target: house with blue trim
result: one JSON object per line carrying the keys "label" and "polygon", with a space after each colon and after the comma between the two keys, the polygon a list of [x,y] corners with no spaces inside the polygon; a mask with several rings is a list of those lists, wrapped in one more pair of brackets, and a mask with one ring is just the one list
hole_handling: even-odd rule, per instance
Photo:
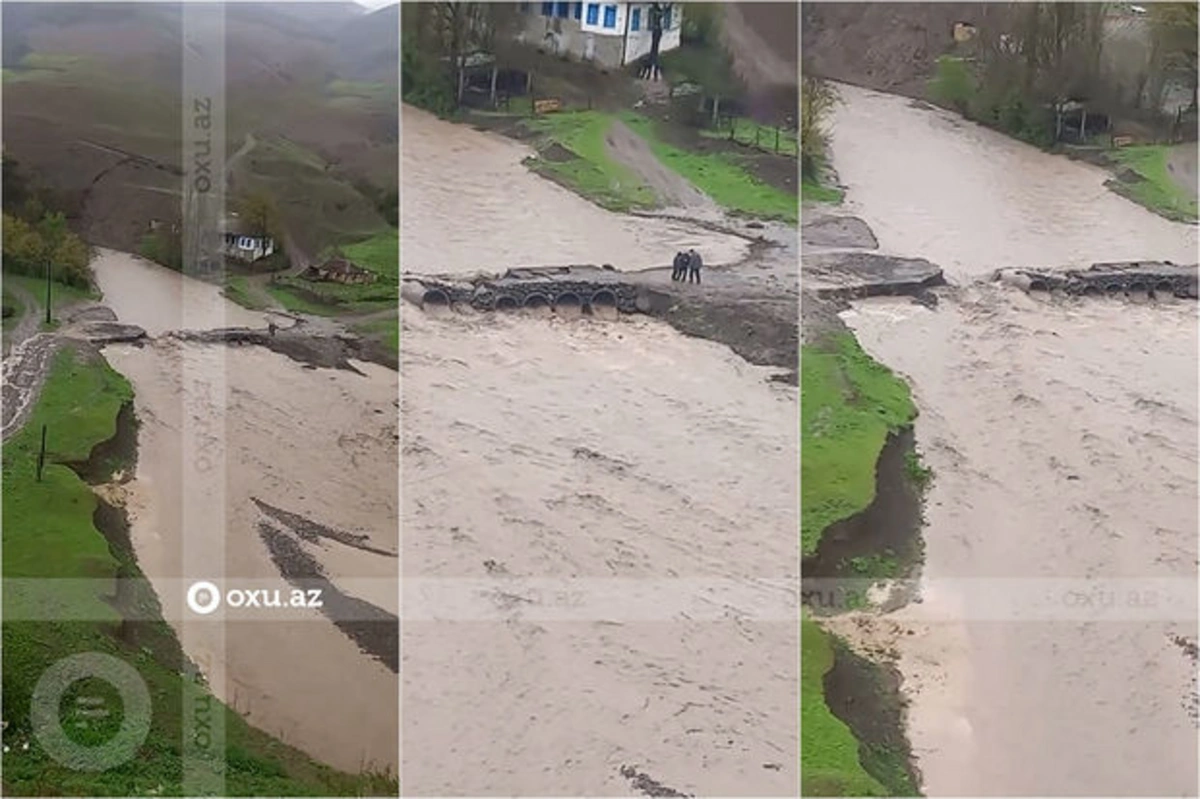
{"label": "house with blue trim", "polygon": [[[606,68],[615,68],[634,63],[649,53],[651,48],[650,12],[652,3],[554,2],[523,2],[519,4],[521,22],[518,26],[518,39],[528,44],[541,47],[550,52],[592,62]],[[679,47],[683,3],[658,3],[665,9],[660,54]]]}

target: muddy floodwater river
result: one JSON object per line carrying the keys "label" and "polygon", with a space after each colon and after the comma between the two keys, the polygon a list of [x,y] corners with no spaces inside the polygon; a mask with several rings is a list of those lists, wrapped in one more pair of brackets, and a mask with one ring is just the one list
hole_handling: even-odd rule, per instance
{"label": "muddy floodwater river", "polygon": [[[700,795],[795,795],[797,788],[797,392],[715,343],[685,337],[658,321],[642,317],[564,319],[553,316],[428,312],[403,307],[402,490],[404,613],[402,774],[406,791],[419,795],[630,795],[638,774],[681,792]],[[680,247],[696,246],[712,264],[741,258],[745,242],[683,225],[615,217],[529,172],[520,162],[527,148],[405,107],[403,118],[403,267],[407,273],[494,271],[537,264],[610,263],[620,270],[667,264]]]}
{"label": "muddy floodwater river", "polygon": [[354,364],[362,373],[310,368],[263,348],[187,343],[163,334],[178,329],[202,330],[235,325],[265,326],[264,318],[225,301],[215,288],[122,253],[102,249],[93,266],[105,301],[124,322],[140,325],[154,338],[146,346],[114,345],[103,350],[109,362],[132,382],[139,423],[136,479],[120,488],[130,519],[130,535],[141,567],[153,583],[186,654],[199,664],[215,693],[254,724],[317,759],[347,771],[396,769],[398,688],[395,672],[363,651],[318,609],[306,607],[199,617],[185,608],[181,585],[203,579],[231,589],[291,589],[262,533],[266,520],[257,502],[361,538],[354,547],[326,538],[296,539],[288,550],[293,562],[312,562],[341,591],[395,616],[398,611],[397,373],[371,364]]}
{"label": "muddy floodwater river", "polygon": [[[906,99],[845,87],[833,129],[834,165],[849,191],[846,210],[871,224],[885,253],[931,259],[954,284],[936,310],[896,301],[862,302],[844,316],[869,352],[910,379],[920,411],[915,433],[935,476],[926,510],[925,600],[895,616],[918,635],[900,637],[900,666],[913,697],[909,732],[929,795],[1196,795],[1198,744],[1194,715],[1195,664],[1172,639],[1196,639],[1198,339],[1195,302],[1036,297],[983,281],[995,268],[1078,265],[1126,259],[1197,260],[1197,228],[1166,221],[1102,188],[1104,171],[1055,157]],[[983,591],[983,578],[999,578],[1003,592],[1036,594],[1059,606],[1035,622],[1005,618]],[[1088,579],[1122,581],[1094,615],[1083,617],[1076,590],[1109,589]]]}

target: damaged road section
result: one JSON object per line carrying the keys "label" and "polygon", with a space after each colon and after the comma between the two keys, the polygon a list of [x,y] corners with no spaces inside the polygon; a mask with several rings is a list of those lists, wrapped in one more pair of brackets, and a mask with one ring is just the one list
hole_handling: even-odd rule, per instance
{"label": "damaged road section", "polygon": [[1137,261],[1131,262],[1096,263],[1085,269],[1040,270],[1036,269],[999,269],[993,276],[993,280],[1013,285],[1030,292],[1046,292],[1059,291],[1070,295],[1087,296],[1146,295],[1150,297],[1169,297],[1198,299],[1198,265],[1177,265],[1167,261]]}
{"label": "damaged road section", "polygon": [[712,267],[705,270],[703,285],[665,280],[662,268],[636,272],[620,272],[609,266],[574,265],[569,266],[510,269],[502,275],[404,277],[400,295],[420,308],[468,308],[478,311],[538,311],[577,316],[639,313],[660,318],[685,335],[724,344],[751,364],[786,369],[776,380],[795,385],[799,352],[798,287],[776,280],[747,277],[731,269]]}
{"label": "damaged road section", "polygon": [[352,364],[351,359],[379,364],[394,370],[398,369],[398,359],[371,342],[354,335],[317,335],[290,330],[282,330],[272,334],[267,330],[243,327],[234,327],[199,331],[173,331],[166,336],[182,341],[223,344],[234,346],[257,345],[281,354],[310,368],[330,368],[364,374]]}
{"label": "damaged road section", "polygon": [[881,296],[906,296],[922,297],[930,289],[946,284],[943,269],[923,258],[903,258],[866,252],[816,253],[805,257],[803,265],[803,288],[822,299],[852,300]]}

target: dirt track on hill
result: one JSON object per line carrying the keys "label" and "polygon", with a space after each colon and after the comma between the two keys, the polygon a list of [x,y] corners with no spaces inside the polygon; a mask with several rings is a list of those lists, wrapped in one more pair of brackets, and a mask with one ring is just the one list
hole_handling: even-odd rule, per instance
{"label": "dirt track on hill", "polygon": [[605,136],[605,144],[610,156],[634,171],[655,193],[664,206],[710,216],[718,212],[713,201],[683,177],[660,162],[655,156],[644,139],[619,120],[615,120]]}

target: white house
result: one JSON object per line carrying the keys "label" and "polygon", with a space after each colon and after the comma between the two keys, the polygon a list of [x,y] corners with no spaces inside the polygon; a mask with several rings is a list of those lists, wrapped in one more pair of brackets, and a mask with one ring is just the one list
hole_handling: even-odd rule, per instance
{"label": "white house", "polygon": [[[652,35],[650,28],[651,3],[539,2],[524,2],[519,4],[523,20],[518,38],[532,44],[543,46],[555,53],[565,54],[610,68],[614,68],[635,62],[650,52]],[[665,8],[660,53],[679,48],[683,5],[679,3],[659,3]]]}
{"label": "white house", "polygon": [[272,238],[250,233],[242,222],[238,219],[236,214],[231,214],[229,218],[225,220],[222,230],[222,253],[228,257],[247,262],[253,262],[271,255],[275,250],[275,244]]}

